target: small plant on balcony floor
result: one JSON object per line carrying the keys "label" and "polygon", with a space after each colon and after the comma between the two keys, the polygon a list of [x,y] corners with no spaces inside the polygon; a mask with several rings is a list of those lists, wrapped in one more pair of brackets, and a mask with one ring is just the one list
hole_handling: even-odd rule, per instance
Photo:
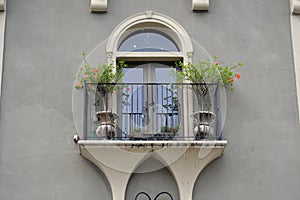
{"label": "small plant on balcony floor", "polygon": [[179,130],[179,126],[173,127],[166,126],[162,126],[161,128],[161,132],[164,133],[172,133],[176,134],[178,131]]}

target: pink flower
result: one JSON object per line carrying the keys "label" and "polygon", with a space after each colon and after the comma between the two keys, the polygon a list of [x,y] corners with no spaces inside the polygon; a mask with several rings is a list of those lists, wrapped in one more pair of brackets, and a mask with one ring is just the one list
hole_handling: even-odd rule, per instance
{"label": "pink flower", "polygon": [[82,86],[81,82],[78,82],[77,85],[77,87],[82,87]]}
{"label": "pink flower", "polygon": [[132,89],[129,87],[127,87],[126,90],[129,91]]}
{"label": "pink flower", "polygon": [[214,63],[217,65],[219,65],[219,62],[217,61]]}
{"label": "pink flower", "polygon": [[232,84],[234,82],[234,78],[231,78],[230,81]]}
{"label": "pink flower", "polygon": [[89,77],[89,75],[84,75],[84,79],[88,79]]}

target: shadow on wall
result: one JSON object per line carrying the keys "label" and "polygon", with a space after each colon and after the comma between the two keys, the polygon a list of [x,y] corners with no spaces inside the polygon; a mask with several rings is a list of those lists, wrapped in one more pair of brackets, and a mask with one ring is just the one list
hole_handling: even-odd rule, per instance
{"label": "shadow on wall", "polygon": [[[174,200],[179,199],[179,196],[176,182],[172,175],[168,169],[161,167],[164,166],[160,162],[153,158],[149,158],[140,165],[135,171],[143,171],[147,170],[151,166],[157,169],[162,168],[156,171],[144,173],[134,173],[131,177],[128,183],[127,187],[126,196],[125,200],[134,200],[140,192],[144,192],[149,195],[149,197],[153,200],[159,193],[163,192],[167,192],[171,195]],[[161,197],[165,199],[171,199],[167,194],[161,194],[160,198]],[[142,199],[149,199],[147,195],[139,195]]]}

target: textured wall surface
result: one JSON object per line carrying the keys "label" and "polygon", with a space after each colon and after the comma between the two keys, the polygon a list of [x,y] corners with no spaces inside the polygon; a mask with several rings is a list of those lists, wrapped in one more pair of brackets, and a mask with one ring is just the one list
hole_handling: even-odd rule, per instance
{"label": "textured wall surface", "polygon": [[[103,40],[107,39],[114,27],[124,19],[136,13],[151,10],[162,13],[173,18],[183,25],[193,39],[206,48],[210,54],[219,56],[221,64],[230,64],[239,61],[244,62],[245,67],[238,69],[242,76],[234,91],[227,94],[227,114],[223,134],[229,142],[222,158],[209,165],[199,177],[194,189],[194,199],[250,200],[255,199],[287,199],[291,200],[299,198],[300,179],[299,175],[300,163],[299,151],[297,143],[300,138],[298,120],[289,15],[289,1],[275,0],[256,1],[234,0],[211,1],[209,12],[191,12],[191,1],[173,0],[108,0],[108,13],[102,14],[89,13],[89,0],[8,0],[7,5],[7,18],[5,43],[0,128],[0,199],[18,200],[23,199],[40,200],[61,199],[65,200],[98,199],[104,200],[111,199],[110,188],[102,172],[78,155],[78,147],[73,144],[72,137],[75,133],[72,115],[72,100],[73,78],[82,60],[81,53],[84,49],[87,53]],[[170,186],[165,188],[178,195],[170,174],[165,169],[151,174],[133,176],[129,185],[127,197],[131,199],[138,190],[133,187],[148,188],[153,194],[160,189],[162,176]],[[154,187],[155,181],[160,182]]]}

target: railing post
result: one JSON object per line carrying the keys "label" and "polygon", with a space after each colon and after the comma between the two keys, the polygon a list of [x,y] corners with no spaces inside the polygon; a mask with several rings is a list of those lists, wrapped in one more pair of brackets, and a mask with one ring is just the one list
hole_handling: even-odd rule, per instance
{"label": "railing post", "polygon": [[83,112],[83,140],[86,140],[87,138],[87,100],[88,102],[87,97],[88,97],[87,92],[87,88],[86,83],[84,80],[83,89],[84,89],[84,93],[83,98],[84,96],[83,105],[84,105]]}
{"label": "railing post", "polygon": [[222,140],[222,128],[221,111],[221,107],[220,103],[221,93],[220,95],[221,89],[221,85],[220,80],[217,85],[216,98],[216,135],[218,140]]}

